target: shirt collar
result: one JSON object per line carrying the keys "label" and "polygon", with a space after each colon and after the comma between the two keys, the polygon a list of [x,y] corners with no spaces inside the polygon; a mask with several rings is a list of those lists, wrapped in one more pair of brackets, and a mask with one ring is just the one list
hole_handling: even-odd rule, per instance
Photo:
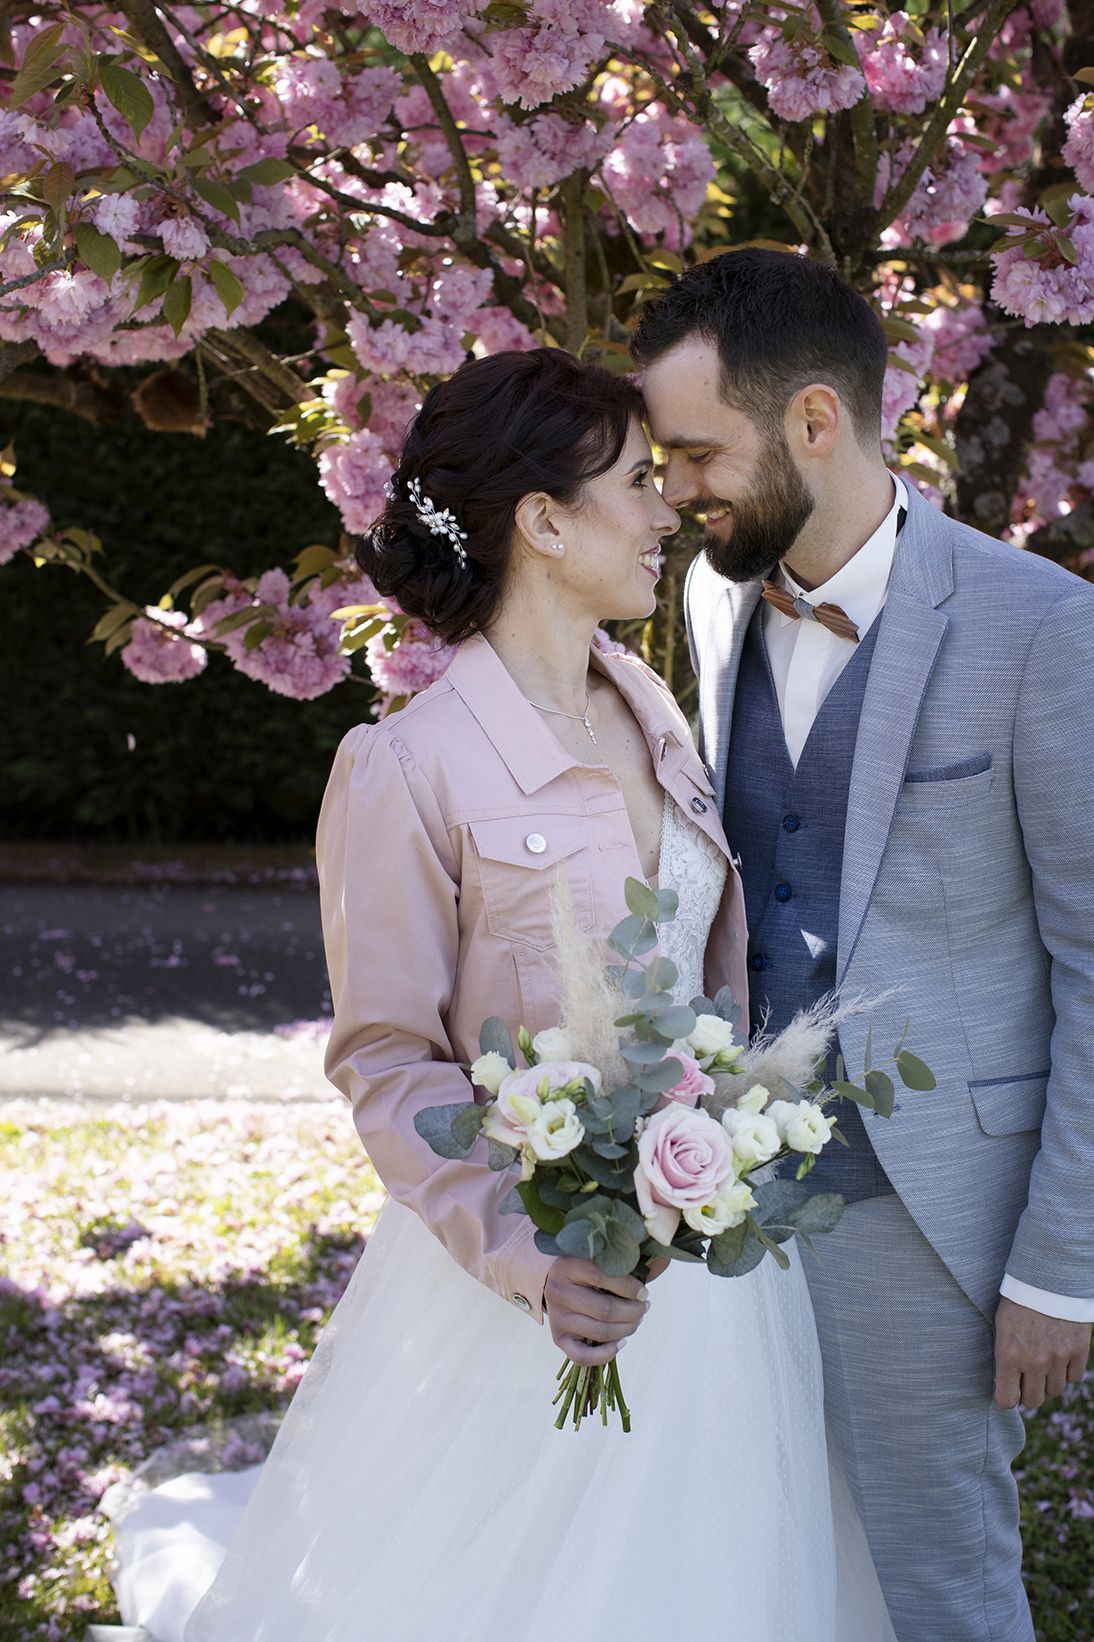
{"label": "shirt collar", "polygon": [[[830,603],[838,605],[856,625],[860,633],[866,633],[885,601],[894,560],[900,511],[907,512],[907,495],[902,480],[891,474],[894,490],[892,506],[879,526],[852,558],[824,583],[808,592],[801,587],[783,563],[780,567],[782,582],[792,595],[805,597],[811,605]],[[795,619],[771,609],[781,625]]]}

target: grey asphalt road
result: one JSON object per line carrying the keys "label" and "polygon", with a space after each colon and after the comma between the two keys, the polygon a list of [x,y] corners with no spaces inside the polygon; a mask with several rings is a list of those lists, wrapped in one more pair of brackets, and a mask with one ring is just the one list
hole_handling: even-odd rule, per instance
{"label": "grey asphalt road", "polygon": [[274,887],[156,882],[145,885],[0,883],[0,1098],[82,1097],[92,1101],[200,1098],[325,1099],[333,1094],[322,1075],[322,1055],[330,1012],[316,890],[292,884]]}

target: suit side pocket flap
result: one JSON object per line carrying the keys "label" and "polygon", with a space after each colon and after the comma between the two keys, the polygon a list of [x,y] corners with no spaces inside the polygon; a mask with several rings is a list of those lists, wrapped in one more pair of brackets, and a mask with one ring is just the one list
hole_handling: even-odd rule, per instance
{"label": "suit side pocket flap", "polygon": [[980,1127],[988,1135],[1003,1135],[1034,1130],[1040,1127],[1044,1113],[1049,1073],[1044,1072],[1000,1080],[970,1081],[968,1085]]}

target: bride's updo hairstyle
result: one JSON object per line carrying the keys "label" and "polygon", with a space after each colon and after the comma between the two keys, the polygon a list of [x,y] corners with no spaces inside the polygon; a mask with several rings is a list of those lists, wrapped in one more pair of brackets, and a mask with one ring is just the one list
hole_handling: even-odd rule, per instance
{"label": "bride's updo hairstyle", "polygon": [[[623,451],[633,417],[642,415],[642,396],[631,378],[580,362],[566,350],[539,348],[501,353],[464,363],[451,378],[431,388],[407,433],[383,514],[357,545],[356,560],[381,593],[394,598],[406,614],[419,618],[444,641],[454,643],[488,628],[499,607],[509,565],[517,504],[529,493],[541,490],[565,506],[577,503],[585,483],[611,469]],[[434,531],[420,515],[418,496],[439,515],[446,511],[465,539]]]}

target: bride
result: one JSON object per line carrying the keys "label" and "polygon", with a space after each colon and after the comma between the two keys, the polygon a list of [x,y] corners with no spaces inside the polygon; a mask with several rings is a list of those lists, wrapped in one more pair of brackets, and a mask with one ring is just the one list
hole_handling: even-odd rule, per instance
{"label": "bride", "polygon": [[[674,1261],[647,1289],[583,1261],[539,1253],[527,1218],[498,1212],[512,1180],[491,1172],[477,1149],[466,1162],[439,1159],[413,1128],[418,1109],[467,1099],[480,1024],[490,1014],[537,1032],[558,1022],[550,891],[561,875],[580,926],[598,944],[623,915],[626,876],[677,888],[681,911],[660,944],[678,966],[680,999],[729,983],[747,1020],[742,896],[705,771],[668,688],[635,657],[602,649],[594,637],[600,620],[653,613],[662,540],[680,521],[656,489],[637,387],[555,349],[474,360],[429,393],[409,430],[384,514],[358,552],[378,588],[459,648],[445,676],[396,714],[351,732],[337,753],[317,838],[324,930],[336,1014],[326,1063],[390,1196],[262,1467],[235,1477],[188,1478],[193,1518],[175,1534],[140,1530],[154,1493],[120,1526],[121,1578],[130,1612],[162,1642],[550,1642],[704,1636],[713,1642],[893,1642],[859,1520],[825,1450],[820,1362],[808,1294],[796,1253],[787,1272],[768,1261],[738,1280]],[[602,1364],[626,1346],[623,1374],[634,1430],[587,1420],[579,1433],[555,1430],[550,1400],[560,1356]]]}

